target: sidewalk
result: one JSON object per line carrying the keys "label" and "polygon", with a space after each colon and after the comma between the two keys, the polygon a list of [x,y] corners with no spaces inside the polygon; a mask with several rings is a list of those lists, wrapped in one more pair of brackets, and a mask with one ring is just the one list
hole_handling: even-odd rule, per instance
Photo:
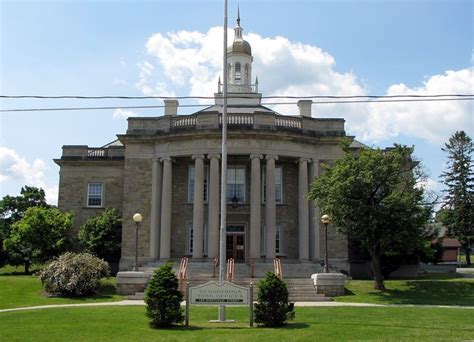
{"label": "sidewalk", "polygon": [[[301,307],[414,307],[437,308],[473,309],[474,309],[474,306],[426,305],[420,305],[402,304],[398,305],[394,304],[383,304],[361,303],[335,302],[296,302],[294,306]],[[0,313],[8,312],[43,309],[56,308],[79,307],[110,306],[144,306],[145,304],[143,300],[122,300],[124,301],[112,302],[89,303],[77,304],[66,304],[48,305],[16,308],[4,309],[0,310]],[[185,305],[184,301],[181,305]]]}

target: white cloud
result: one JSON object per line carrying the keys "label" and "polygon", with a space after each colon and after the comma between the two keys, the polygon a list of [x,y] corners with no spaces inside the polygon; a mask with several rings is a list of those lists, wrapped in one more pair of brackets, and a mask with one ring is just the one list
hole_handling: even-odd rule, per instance
{"label": "white cloud", "polygon": [[[259,90],[265,95],[288,95],[297,96],[320,95],[366,95],[367,91],[363,83],[352,73],[336,72],[335,58],[318,47],[291,41],[284,37],[263,37],[257,34],[251,33],[244,37],[250,42],[254,59],[252,73],[259,78]],[[441,102],[419,102],[372,104],[327,104],[313,105],[313,115],[320,117],[341,117],[346,119],[346,131],[369,143],[397,137],[401,134],[421,138],[436,144],[446,140],[455,130],[464,129],[469,131],[474,129],[472,120],[473,106],[471,101],[445,101]],[[184,31],[153,34],[146,43],[146,49],[152,59],[140,63],[140,81],[136,84],[144,94],[151,95],[175,96],[171,89],[184,89],[191,95],[210,96],[216,91],[218,78],[222,68],[222,27],[212,27],[207,33]],[[442,75],[434,75],[426,79],[420,87],[410,88],[403,84],[393,85],[387,90],[387,95],[458,93],[473,93],[474,81],[473,68],[468,68],[457,71],[448,71]],[[274,109],[285,114],[298,114],[297,105],[277,105]],[[229,29],[229,45],[234,34]],[[210,103],[209,99],[200,102]]]}
{"label": "white cloud", "polygon": [[[363,132],[365,139],[377,141],[386,136],[395,137],[401,133],[421,138],[435,144],[440,144],[445,141],[457,130],[464,130],[472,132],[474,128],[474,123],[473,119],[474,109],[472,101],[436,101],[434,102],[411,102],[372,104],[368,106],[370,115],[368,119],[376,129]],[[421,87],[410,88],[403,84],[392,85],[387,91],[387,95],[418,95],[441,94],[472,94],[474,90],[474,68],[469,68],[457,71],[447,71],[442,75],[434,75],[426,79]]]}
{"label": "white cloud", "polygon": [[435,192],[438,190],[439,184],[438,182],[430,178],[426,178],[426,179],[417,184],[417,187],[422,188],[426,191],[430,191]]}
{"label": "white cloud", "polygon": [[133,117],[137,116],[137,113],[132,111],[125,110],[121,108],[117,108],[113,113],[113,119],[125,119],[129,117]]}
{"label": "white cloud", "polygon": [[40,187],[45,190],[48,203],[53,204],[57,204],[58,186],[47,187],[45,180],[45,172],[46,166],[44,161],[40,159],[36,159],[32,162],[27,161],[24,157],[21,156],[14,150],[4,146],[0,146],[0,183],[7,182],[18,182],[22,185],[26,185]]}

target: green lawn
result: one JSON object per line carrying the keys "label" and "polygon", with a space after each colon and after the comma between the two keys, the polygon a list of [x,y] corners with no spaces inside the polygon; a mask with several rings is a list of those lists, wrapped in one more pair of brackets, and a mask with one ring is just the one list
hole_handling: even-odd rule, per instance
{"label": "green lawn", "polygon": [[472,309],[408,308],[312,307],[296,307],[296,319],[285,327],[276,329],[247,327],[247,308],[227,308],[227,318],[238,320],[233,324],[212,324],[207,321],[217,317],[217,307],[191,307],[190,328],[179,327],[172,329],[156,330],[149,328],[144,307],[125,307],[68,308],[20,311],[16,312],[0,313],[0,341],[62,341],[66,340],[85,341],[150,341],[154,340],[173,341],[309,341],[336,340],[414,340],[418,341],[447,340],[474,340],[474,322],[472,318]]}
{"label": "green lawn", "polygon": [[387,280],[385,284],[388,292],[381,292],[373,289],[373,281],[365,280],[351,280],[346,282],[346,291],[347,295],[335,298],[336,301],[343,302],[354,302],[384,304],[407,304],[430,305],[453,305],[474,306],[474,279],[470,278],[459,278],[454,275],[438,274],[440,275],[430,275],[414,280]]}
{"label": "green lawn", "polygon": [[0,270],[0,309],[31,306],[57,304],[80,303],[98,302],[115,301],[124,299],[123,297],[116,294],[116,280],[112,277],[102,281],[103,286],[99,295],[93,297],[75,298],[69,298],[49,297],[45,294],[41,283],[36,276],[23,274],[23,268],[6,267]]}

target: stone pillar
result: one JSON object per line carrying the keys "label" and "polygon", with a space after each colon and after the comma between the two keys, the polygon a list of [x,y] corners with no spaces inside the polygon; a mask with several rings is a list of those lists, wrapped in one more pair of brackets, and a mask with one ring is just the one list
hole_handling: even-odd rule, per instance
{"label": "stone pillar", "polygon": [[250,192],[251,196],[250,203],[250,257],[253,259],[259,259],[261,256],[261,180],[260,161],[264,156],[257,154],[250,155],[251,163],[251,185]]}
{"label": "stone pillar", "polygon": [[[320,243],[319,228],[320,216],[319,209],[316,204],[316,201],[310,201],[309,206],[309,216],[310,238],[310,258],[313,260],[320,260]],[[311,184],[315,178],[319,176],[319,159],[312,159],[310,166],[309,178]]]}
{"label": "stone pillar", "polygon": [[210,160],[210,175],[208,187],[209,187],[208,210],[208,257],[211,258],[218,256],[219,252],[219,210],[220,206],[219,197],[220,190],[219,185],[219,164],[220,154],[211,154],[207,156]]}
{"label": "stone pillar", "polygon": [[161,162],[158,158],[154,158],[152,166],[152,178],[151,201],[150,230],[150,258],[157,259],[159,258],[159,248],[160,226],[160,220],[162,196],[162,166]]}
{"label": "stone pillar", "polygon": [[203,216],[204,210],[203,200],[204,198],[204,155],[193,155],[191,158],[195,160],[195,173],[194,185],[193,208],[193,252],[192,254],[193,258],[203,258],[203,252],[204,218]]}
{"label": "stone pillar", "polygon": [[266,155],[266,194],[265,217],[265,236],[266,246],[265,250],[267,259],[275,259],[276,225],[276,207],[275,184],[275,162],[278,158],[278,156],[272,155]]}
{"label": "stone pillar", "polygon": [[171,239],[171,228],[172,206],[172,160],[169,156],[161,159],[163,163],[163,174],[162,197],[161,220],[160,252],[160,259],[170,259]]}
{"label": "stone pillar", "polygon": [[309,159],[305,158],[300,158],[298,162],[299,164],[298,191],[298,210],[299,216],[298,222],[299,230],[298,228],[299,246],[299,260],[309,260],[309,205],[308,201],[306,197],[308,192],[308,163]]}

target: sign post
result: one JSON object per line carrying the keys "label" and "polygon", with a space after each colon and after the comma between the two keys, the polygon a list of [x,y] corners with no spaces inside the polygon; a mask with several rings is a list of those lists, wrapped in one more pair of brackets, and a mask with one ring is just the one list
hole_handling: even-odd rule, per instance
{"label": "sign post", "polygon": [[[250,326],[253,326],[253,294],[252,296],[253,287],[252,283],[250,288],[234,284],[226,281],[222,283],[214,281],[209,282],[201,285],[189,287],[189,283],[187,284],[186,315],[186,326],[189,326],[189,308],[191,304],[206,305],[245,305],[249,305],[250,310],[249,317]],[[219,320],[211,320],[212,323],[226,323],[235,322],[232,320]]]}

